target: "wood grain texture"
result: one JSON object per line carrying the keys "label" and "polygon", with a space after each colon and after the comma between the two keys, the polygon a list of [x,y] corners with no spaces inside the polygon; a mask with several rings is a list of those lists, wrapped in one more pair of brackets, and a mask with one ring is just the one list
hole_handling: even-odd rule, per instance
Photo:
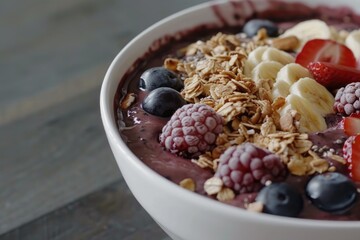
{"label": "wood grain texture", "polygon": [[123,46],[137,34],[155,22],[168,15],[184,8],[205,0],[173,0],[164,4],[164,0],[139,0],[135,1],[125,0],[67,0],[63,1],[53,0],[1,0],[0,5],[0,70],[2,85],[0,89],[0,115],[20,101],[25,101],[40,92],[55,88],[60,83],[67,81],[89,69],[104,63],[108,65]]}
{"label": "wood grain texture", "polygon": [[[25,224],[111,183],[122,179],[107,142],[100,118],[99,107],[100,86],[107,67],[121,48],[137,34],[153,23],[174,12],[207,0],[172,0],[165,2],[161,0],[141,0],[135,1],[123,0],[0,0],[0,7],[0,146],[0,234]],[[48,225],[40,224],[35,226],[39,232],[48,233],[65,230],[56,226],[62,219],[62,215],[54,214]],[[151,231],[159,231],[151,225],[141,226],[143,219],[130,223],[137,233],[146,232],[151,236]],[[15,239],[37,239],[22,235]],[[141,218],[141,208],[135,207],[134,211],[138,210]],[[122,232],[120,226],[116,231]]]}
{"label": "wood grain texture", "polygon": [[0,233],[33,219],[95,190],[120,178],[121,176],[108,145],[100,118],[98,103],[98,95],[99,89],[95,89],[41,112],[29,116],[0,128],[1,139],[0,144],[1,159],[0,164]]}
{"label": "wood grain texture", "polygon": [[136,201],[124,182],[118,181],[99,191],[44,216],[1,236],[0,240],[69,240],[73,239],[80,240],[86,240],[90,239],[95,240],[143,240],[147,239],[160,240],[171,240],[141,207]]}

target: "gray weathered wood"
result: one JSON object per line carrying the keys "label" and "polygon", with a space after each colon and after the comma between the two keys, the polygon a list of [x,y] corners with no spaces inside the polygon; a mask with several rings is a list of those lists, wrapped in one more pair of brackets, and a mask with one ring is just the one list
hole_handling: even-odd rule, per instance
{"label": "gray weathered wood", "polygon": [[[0,7],[0,145],[0,234],[26,223],[96,190],[116,180],[120,180],[121,176],[107,143],[100,119],[99,108],[99,94],[101,82],[107,68],[114,57],[129,40],[151,24],[172,13],[205,0],[174,0],[166,3],[162,0],[140,0],[136,1],[124,0],[0,0]],[[152,232],[151,228],[141,228],[141,220],[132,226],[138,230]],[[38,231],[48,232],[49,226]]]}
{"label": "gray weathered wood", "polygon": [[67,81],[89,69],[100,64],[109,64],[117,53],[130,39],[153,23],[178,10],[206,0],[173,0],[170,4],[160,0],[117,1],[113,0],[67,0],[63,1],[53,0],[1,0],[0,5],[0,68],[1,80],[4,84],[0,88],[0,116],[15,104],[19,102],[25,102],[30,98],[40,92],[55,88],[60,84]]}
{"label": "gray weathered wood", "polygon": [[95,240],[171,240],[140,206],[136,201],[123,181],[112,183],[110,186],[59,209],[14,230],[10,232],[0,236],[0,240],[69,240],[73,239],[82,240],[86,240],[90,239]]}
{"label": "gray weathered wood", "polygon": [[2,139],[0,143],[1,160],[0,165],[0,233],[24,223],[73,200],[82,195],[87,194],[121,177],[114,159],[108,146],[100,119],[98,103],[98,88],[89,92],[64,102],[51,108],[4,126],[0,127],[0,135]]}

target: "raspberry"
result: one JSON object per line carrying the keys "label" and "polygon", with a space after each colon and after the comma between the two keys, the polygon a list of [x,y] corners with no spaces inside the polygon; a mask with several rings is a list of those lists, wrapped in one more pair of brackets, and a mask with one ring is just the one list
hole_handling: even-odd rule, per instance
{"label": "raspberry", "polygon": [[356,82],[348,84],[344,87],[340,88],[337,92],[335,97],[334,110],[339,113],[346,115],[350,115],[353,113],[360,113],[360,82]]}
{"label": "raspberry", "polygon": [[215,112],[211,107],[204,104],[187,104],[178,109],[172,116],[171,118],[163,128],[160,137],[160,144],[171,152],[187,158],[191,158],[196,157],[203,153],[212,149],[214,145],[218,134],[223,131],[223,118]]}
{"label": "raspberry", "polygon": [[230,147],[220,156],[220,160],[218,168],[214,176],[221,178],[225,186],[231,188],[238,193],[246,193],[259,191],[264,186],[267,181],[280,181],[284,180],[287,174],[287,169],[281,161],[279,156],[265,149],[260,148],[251,143],[246,143],[239,145]]}

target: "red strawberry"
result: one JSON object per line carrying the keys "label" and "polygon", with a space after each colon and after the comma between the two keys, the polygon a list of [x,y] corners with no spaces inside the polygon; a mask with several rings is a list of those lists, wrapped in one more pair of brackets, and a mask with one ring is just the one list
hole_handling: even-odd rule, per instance
{"label": "red strawberry", "polygon": [[314,77],[316,81],[324,86],[329,89],[334,89],[339,88],[345,86],[350,83],[355,82],[360,82],[360,71],[352,67],[348,67],[334,64],[325,62],[311,62],[307,67]]}
{"label": "red strawberry", "polygon": [[352,67],[356,67],[357,63],[353,53],[349,48],[344,45],[332,40],[314,39],[307,42],[304,46],[301,51],[297,56],[295,62],[303,66],[303,67],[307,67],[310,62],[327,62],[339,65],[342,65]]}
{"label": "red strawberry", "polygon": [[360,113],[353,113],[349,116],[352,117],[360,119]]}
{"label": "red strawberry", "polygon": [[352,136],[360,134],[360,118],[352,117],[345,117],[343,121],[344,121],[344,131],[348,136]]}
{"label": "red strawberry", "polygon": [[[344,129],[344,122],[346,117],[343,117],[341,121],[339,121],[337,125],[335,127],[338,129]],[[353,113],[348,117],[356,118],[360,119],[360,113]],[[356,134],[352,134],[350,135],[354,135]]]}
{"label": "red strawberry", "polygon": [[355,135],[357,136],[352,136],[347,139],[343,147],[343,154],[345,159],[348,163],[348,165],[350,173],[351,178],[355,181],[360,182],[360,135]]}

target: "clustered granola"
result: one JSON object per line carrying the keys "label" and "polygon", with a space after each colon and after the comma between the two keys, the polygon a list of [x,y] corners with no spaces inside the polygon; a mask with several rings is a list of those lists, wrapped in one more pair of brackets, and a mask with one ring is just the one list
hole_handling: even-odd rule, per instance
{"label": "clustered granola", "polygon": [[[181,93],[185,100],[191,103],[203,103],[210,106],[225,119],[224,133],[220,134],[216,141],[216,146],[213,150],[202,155],[192,161],[203,168],[210,168],[216,171],[220,155],[230,146],[238,145],[244,142],[251,142],[279,155],[292,174],[300,176],[312,174],[316,172],[335,171],[334,167],[330,166],[327,160],[317,155],[312,149],[312,143],[308,138],[308,134],[297,132],[298,113],[292,111],[280,118],[278,111],[286,101],[282,98],[272,99],[271,92],[273,85],[273,80],[263,79],[256,83],[243,74],[244,63],[249,53],[257,47],[270,44],[265,33],[260,33],[253,40],[249,41],[238,36],[219,33],[206,41],[197,41],[183,49],[185,55],[182,59],[169,58],[165,60],[164,67],[177,72],[184,77],[184,88]],[[222,200],[232,198],[233,194],[215,184],[215,192],[210,183],[209,195],[225,192],[218,198]],[[336,160],[342,157],[335,155]],[[293,38],[288,41],[295,41]]]}

